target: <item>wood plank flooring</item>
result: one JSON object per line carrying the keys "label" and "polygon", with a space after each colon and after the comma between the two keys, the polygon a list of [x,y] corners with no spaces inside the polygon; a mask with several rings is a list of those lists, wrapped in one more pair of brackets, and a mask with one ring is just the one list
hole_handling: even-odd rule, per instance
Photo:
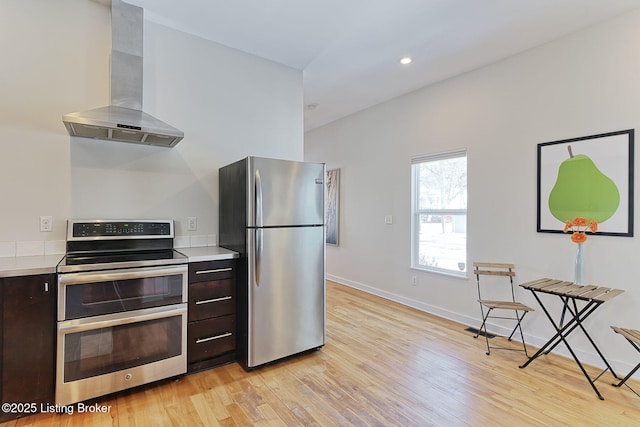
{"label": "wood plank flooring", "polygon": [[[172,381],[167,381],[95,400],[102,405],[112,405],[108,413],[40,414],[5,423],[1,426],[253,426],[544,426],[625,426],[640,425],[640,398],[628,389],[612,387],[613,377],[607,372],[596,384],[606,400],[598,399],[573,360],[554,355],[540,357],[525,369],[517,368],[525,359],[523,352],[495,351],[489,356],[485,355],[485,340],[476,340],[463,326],[329,281],[327,288],[327,344],[323,349],[248,373],[235,363]],[[640,381],[631,381],[630,385],[640,392]],[[596,367],[588,369],[593,376],[600,372]]]}

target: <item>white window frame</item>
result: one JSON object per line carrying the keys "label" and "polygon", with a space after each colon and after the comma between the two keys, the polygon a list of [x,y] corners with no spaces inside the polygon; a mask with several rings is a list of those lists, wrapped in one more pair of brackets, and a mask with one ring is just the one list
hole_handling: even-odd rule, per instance
{"label": "white window frame", "polygon": [[467,255],[468,242],[465,238],[465,257],[466,271],[455,270],[446,268],[441,268],[433,266],[426,266],[419,264],[419,246],[420,216],[427,214],[446,216],[447,215],[467,215],[467,209],[418,209],[419,203],[420,191],[416,169],[419,164],[436,161],[462,157],[467,158],[467,148],[426,155],[416,156],[411,159],[411,213],[412,217],[411,224],[411,268],[413,269],[463,278],[468,278],[469,266]]}

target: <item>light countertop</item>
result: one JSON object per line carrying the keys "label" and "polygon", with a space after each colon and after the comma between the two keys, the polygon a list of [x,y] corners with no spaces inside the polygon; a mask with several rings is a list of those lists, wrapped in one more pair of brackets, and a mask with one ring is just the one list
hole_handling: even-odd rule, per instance
{"label": "light countertop", "polygon": [[208,246],[206,247],[177,248],[176,250],[182,253],[188,257],[189,262],[209,261],[231,259],[239,257],[238,253],[218,246]]}
{"label": "light countertop", "polygon": [[58,254],[54,255],[21,256],[13,257],[0,257],[0,277],[5,277],[22,276],[42,274],[51,274],[56,273],[56,267],[59,262],[63,258],[64,254]]}
{"label": "light countertop", "polygon": [[[64,257],[64,253],[54,255],[21,256],[11,257],[0,257],[0,278],[5,277],[24,276],[42,274],[52,274],[56,273],[56,267],[60,261]],[[227,249],[215,246],[201,247],[182,248],[176,249],[188,257],[189,262],[209,261],[231,259],[238,257],[238,253]]]}

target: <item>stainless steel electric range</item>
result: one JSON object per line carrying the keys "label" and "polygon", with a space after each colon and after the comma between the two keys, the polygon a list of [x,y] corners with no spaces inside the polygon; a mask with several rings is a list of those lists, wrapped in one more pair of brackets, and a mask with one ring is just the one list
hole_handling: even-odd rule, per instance
{"label": "stainless steel electric range", "polygon": [[186,370],[188,258],[173,248],[174,226],[173,220],[69,220],[67,224],[67,253],[58,266],[58,306],[55,404],[67,405],[162,379],[184,374]]}

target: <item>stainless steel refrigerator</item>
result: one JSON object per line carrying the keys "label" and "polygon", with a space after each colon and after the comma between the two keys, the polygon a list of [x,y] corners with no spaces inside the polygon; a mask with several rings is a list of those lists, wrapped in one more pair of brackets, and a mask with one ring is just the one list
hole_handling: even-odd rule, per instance
{"label": "stainless steel refrigerator", "polygon": [[238,336],[237,345],[240,359],[247,370],[294,354],[322,347],[325,343],[325,231],[324,223],[325,164],[287,161],[255,157],[249,157],[219,169],[219,245],[240,253],[238,273]]}

